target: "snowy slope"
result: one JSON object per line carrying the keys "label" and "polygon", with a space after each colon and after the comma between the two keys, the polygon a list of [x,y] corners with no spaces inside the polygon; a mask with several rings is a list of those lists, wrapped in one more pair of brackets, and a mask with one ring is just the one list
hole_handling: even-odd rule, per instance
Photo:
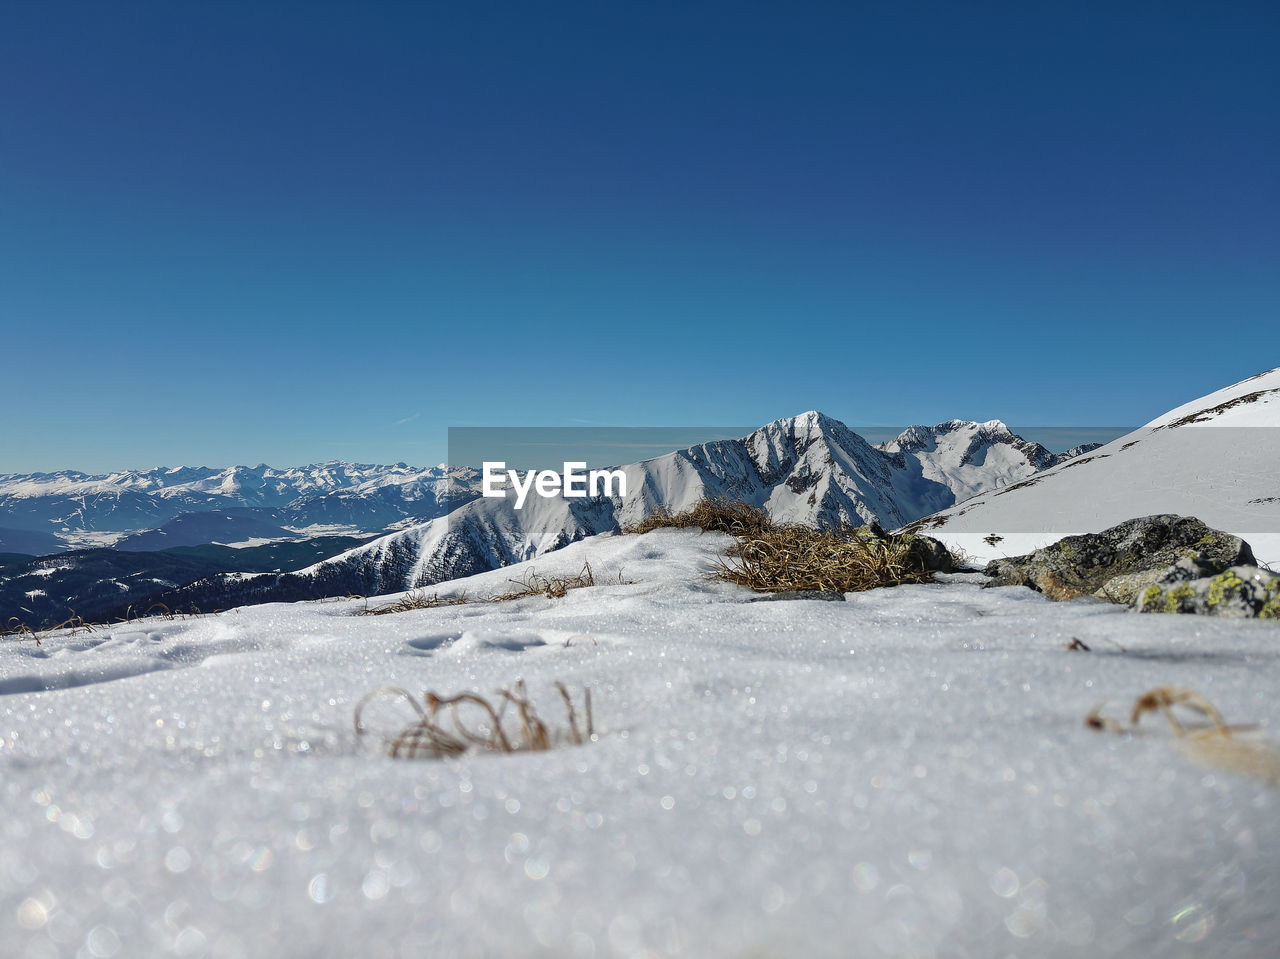
{"label": "snowy slope", "polygon": [[677,513],[706,496],[724,496],[766,508],[776,520],[822,526],[875,521],[892,528],[956,502],[958,495],[998,487],[1030,477],[1057,458],[1039,445],[1026,443],[997,421],[982,424],[953,421],[934,428],[915,427],[881,450],[838,421],[812,410],[799,416],[777,420],[738,440],[708,443],[623,467],[628,479],[626,498],[583,500],[530,497],[519,511],[509,499],[478,499],[440,519],[382,538],[297,575],[327,579],[329,592],[372,594],[428,585],[525,560],[591,535],[633,525],[660,506]]}
{"label": "snowy slope", "polygon": [[[1262,562],[1280,563],[1280,369],[1273,369],[1176,408],[1130,434],[1018,484],[974,497],[929,519],[924,529],[950,545],[960,545],[979,560],[1023,553],[1069,534],[1098,531],[1133,517],[1161,513],[1195,515],[1211,526],[1244,537]],[[994,546],[983,541],[989,534],[1002,537]]]}
{"label": "snowy slope", "polygon": [[[666,529],[645,536],[598,537],[536,560],[539,573],[575,572],[588,561],[601,581],[619,572],[630,582],[493,605],[482,603],[376,617],[354,616],[362,601],[263,606],[189,620],[140,622],[68,637],[0,644],[0,942],[10,956],[464,957],[660,957],[818,959],[935,956],[1269,958],[1280,940],[1280,794],[1276,784],[1193,761],[1156,716],[1127,738],[1086,730],[1081,719],[1103,699],[1118,718],[1141,691],[1167,683],[1201,689],[1231,722],[1263,725],[1236,738],[1275,747],[1280,727],[1277,628],[1269,623],[1139,616],[1108,605],[1053,603],[1023,587],[984,590],[964,583],[904,587],[851,596],[848,602],[767,601],[704,574],[728,538]],[[546,720],[563,720],[552,682],[592,686],[599,742],[549,753],[397,762],[352,733],[353,705],[377,686],[488,693],[522,676]],[[518,567],[450,584],[475,599],[505,590]],[[409,718],[405,707],[387,699],[366,715],[371,727],[390,731]],[[1093,653],[1064,649],[1077,636]]]}

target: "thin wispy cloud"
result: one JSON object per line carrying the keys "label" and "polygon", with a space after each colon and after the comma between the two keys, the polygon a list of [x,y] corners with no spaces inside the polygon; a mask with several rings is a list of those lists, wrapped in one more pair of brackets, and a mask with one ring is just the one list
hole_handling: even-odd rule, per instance
{"label": "thin wispy cloud", "polygon": [[421,415],[420,412],[415,412],[410,415],[395,421],[394,425],[399,426],[404,425],[418,419]]}

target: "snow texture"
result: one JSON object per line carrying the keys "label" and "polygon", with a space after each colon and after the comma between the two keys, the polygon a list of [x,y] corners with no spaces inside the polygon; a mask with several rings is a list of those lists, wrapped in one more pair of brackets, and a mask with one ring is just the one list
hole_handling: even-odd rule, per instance
{"label": "snow texture", "polygon": [[[978,561],[1025,554],[1072,534],[1097,532],[1136,517],[1164,513],[1195,516],[1212,527],[1246,539],[1262,563],[1280,564],[1280,368],[1263,373],[1181,406],[1101,448],[1058,465],[1017,484],[975,496],[929,518],[922,530],[952,547],[960,547]],[[987,536],[1001,537],[995,543],[987,542]]]}
{"label": "snow texture", "polygon": [[[1236,738],[1274,746],[1280,703],[1275,694],[1280,634],[1273,624],[1138,615],[1098,602],[1053,603],[1024,587],[982,589],[974,575],[847,596],[847,602],[768,601],[706,573],[730,541],[720,535],[665,529],[643,536],[597,536],[533,561],[539,574],[575,574],[589,561],[600,586],[499,604],[479,603],[528,571],[517,566],[446,585],[473,603],[367,618],[358,600],[253,607],[189,620],[139,622],[80,634],[0,643],[0,939],[5,957],[584,957],[1273,956],[1280,937],[1280,800],[1275,783],[1196,762],[1158,717],[1147,717],[1134,736],[1091,731],[1082,721],[1103,700],[1118,719],[1144,689],[1171,683],[1200,690],[1231,722],[1260,724]],[[394,760],[351,729],[355,702],[378,686],[487,693],[523,677],[546,720],[560,720],[554,680],[593,689],[598,742],[537,754],[473,754],[450,760]],[[391,732],[410,717],[403,705],[386,699],[368,710],[369,725]]]}

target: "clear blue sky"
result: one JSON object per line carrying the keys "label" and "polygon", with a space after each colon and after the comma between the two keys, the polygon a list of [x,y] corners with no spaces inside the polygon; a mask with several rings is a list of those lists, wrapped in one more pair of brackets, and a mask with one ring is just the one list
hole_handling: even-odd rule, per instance
{"label": "clear blue sky", "polygon": [[0,325],[6,374],[0,418],[0,472],[324,460],[438,462],[449,425],[759,423],[814,407],[855,425],[998,418],[1014,424],[1130,424],[1280,362],[1274,333],[1280,296],[1280,7],[1273,3],[580,2],[47,2],[0,3]]}

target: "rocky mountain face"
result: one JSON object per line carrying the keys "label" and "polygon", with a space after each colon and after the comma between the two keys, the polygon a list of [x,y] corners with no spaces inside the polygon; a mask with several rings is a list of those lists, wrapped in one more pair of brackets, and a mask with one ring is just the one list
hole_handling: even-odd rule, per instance
{"label": "rocky mountain face", "polygon": [[519,511],[510,499],[474,499],[441,518],[381,538],[292,575],[267,578],[227,575],[173,595],[174,603],[194,602],[204,607],[268,598],[295,599],[350,593],[370,595],[421,587],[527,560],[588,536],[625,529],[660,508],[680,512],[706,496],[723,496],[764,508],[775,520],[824,527],[875,522],[891,529],[954,504],[965,496],[1024,480],[1061,459],[1038,445],[1019,438],[998,421],[975,423],[953,421],[934,427],[916,427],[878,448],[838,421],[813,411],[773,422],[740,439],[702,444],[620,468],[627,476],[627,496],[576,499],[531,497]]}

